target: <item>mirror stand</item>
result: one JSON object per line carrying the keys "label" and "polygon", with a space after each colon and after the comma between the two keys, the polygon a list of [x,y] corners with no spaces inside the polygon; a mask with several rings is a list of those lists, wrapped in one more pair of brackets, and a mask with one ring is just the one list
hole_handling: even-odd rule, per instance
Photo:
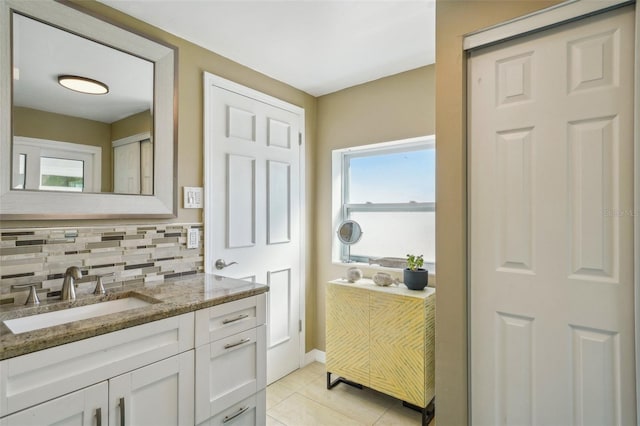
{"label": "mirror stand", "polygon": [[361,239],[363,233],[359,224],[352,220],[344,220],[339,226],[337,232],[338,239],[346,246],[347,250],[347,254],[346,263],[351,263],[350,247]]}

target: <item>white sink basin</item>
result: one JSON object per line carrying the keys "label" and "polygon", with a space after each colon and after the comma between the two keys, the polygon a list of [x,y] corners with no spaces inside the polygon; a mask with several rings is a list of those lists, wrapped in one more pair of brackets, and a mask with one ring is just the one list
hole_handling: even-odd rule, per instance
{"label": "white sink basin", "polygon": [[124,298],[87,305],[38,314],[4,321],[5,325],[15,334],[17,334],[81,320],[124,311],[150,305],[152,303],[133,297],[126,297]]}

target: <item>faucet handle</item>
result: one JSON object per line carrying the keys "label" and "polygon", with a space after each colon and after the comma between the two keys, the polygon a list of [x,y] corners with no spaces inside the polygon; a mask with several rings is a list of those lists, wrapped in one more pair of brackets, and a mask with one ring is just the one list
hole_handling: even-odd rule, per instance
{"label": "faucet handle", "polygon": [[93,292],[94,295],[99,295],[104,294],[106,293],[105,289],[103,285],[103,278],[102,276],[98,276],[96,286]]}
{"label": "faucet handle", "polygon": [[106,277],[113,276],[116,274],[112,272],[110,273],[109,273],[97,276],[97,279],[96,286],[93,292],[94,295],[98,295],[105,294],[106,292],[103,283],[103,278]]}
{"label": "faucet handle", "polygon": [[25,305],[31,306],[34,305],[39,305],[40,301],[37,295],[36,288],[35,284],[34,286],[33,284],[30,288],[29,294],[26,300]]}

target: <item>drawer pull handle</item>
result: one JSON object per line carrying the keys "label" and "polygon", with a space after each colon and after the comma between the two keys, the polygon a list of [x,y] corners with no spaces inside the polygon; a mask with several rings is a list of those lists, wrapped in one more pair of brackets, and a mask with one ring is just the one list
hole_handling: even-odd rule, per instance
{"label": "drawer pull handle", "polygon": [[102,408],[97,408],[96,411],[96,415],[95,413],[96,419],[96,425],[98,426],[102,426],[101,409]]}
{"label": "drawer pull handle", "polygon": [[227,324],[241,320],[249,317],[249,315],[247,314],[242,314],[237,317],[229,319],[226,319],[222,321],[223,324]]}
{"label": "drawer pull handle", "polygon": [[125,426],[125,399],[126,398],[122,397],[120,399],[119,397],[120,416],[120,426]]}
{"label": "drawer pull handle", "polygon": [[239,342],[227,344],[224,347],[224,349],[228,349],[241,345],[250,341],[252,340],[249,338],[244,338],[239,341]]}
{"label": "drawer pull handle", "polygon": [[244,413],[249,410],[250,407],[249,406],[245,406],[245,407],[240,408],[237,412],[231,415],[227,416],[225,416],[222,422],[222,423],[226,423],[230,421]]}

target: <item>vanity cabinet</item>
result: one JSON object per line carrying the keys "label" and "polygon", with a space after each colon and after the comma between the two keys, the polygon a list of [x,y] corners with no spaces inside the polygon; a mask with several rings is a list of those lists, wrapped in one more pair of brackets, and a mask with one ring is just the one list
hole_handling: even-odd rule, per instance
{"label": "vanity cabinet", "polygon": [[167,358],[194,349],[194,313],[180,315],[101,335],[12,358],[0,361],[0,417],[2,417],[118,376]]}
{"label": "vanity cabinet", "polygon": [[120,426],[131,425],[221,425],[233,421],[234,425],[264,425],[266,420],[266,294],[261,294],[196,311],[144,324],[0,361],[0,426],[47,425],[51,424]]}
{"label": "vanity cabinet", "polygon": [[266,325],[266,294],[255,296],[197,311],[195,330],[196,335],[195,366],[197,373],[195,383],[195,419],[197,425],[218,425],[233,420],[234,425],[250,424],[255,425],[264,424],[266,417]]}
{"label": "vanity cabinet", "polygon": [[80,426],[99,425],[119,426],[124,425],[140,425],[169,426],[193,424],[193,389],[194,383],[193,350],[191,350],[113,378],[75,392],[62,396],[8,416],[0,420],[0,426],[13,426],[76,425]]}
{"label": "vanity cabinet", "polygon": [[363,279],[354,284],[343,280],[330,281],[326,287],[326,362],[328,387],[332,387],[336,382],[330,383],[332,373],[347,381],[366,386],[397,398],[423,410],[423,422],[426,409],[434,397],[434,385],[435,289],[430,288],[420,291],[408,290],[404,285],[384,287],[376,286],[371,280]]}

